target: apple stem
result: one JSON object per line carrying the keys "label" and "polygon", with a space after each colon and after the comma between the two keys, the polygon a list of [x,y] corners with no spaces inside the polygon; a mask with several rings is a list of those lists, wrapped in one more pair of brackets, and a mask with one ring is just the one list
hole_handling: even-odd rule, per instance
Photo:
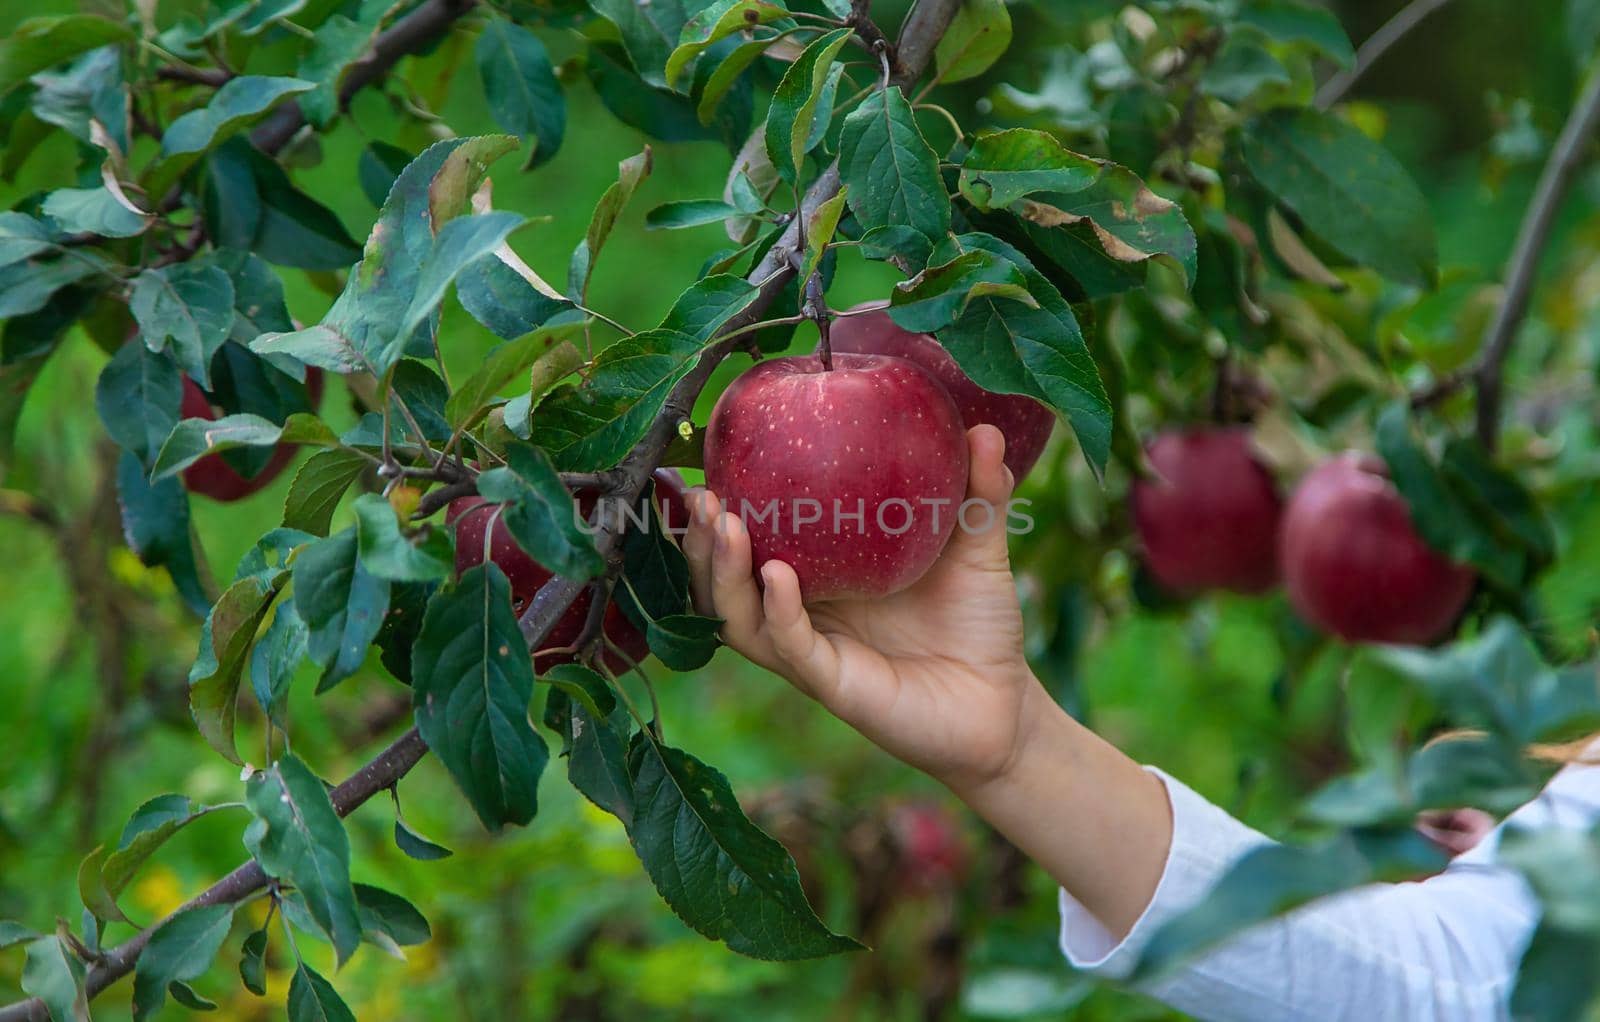
{"label": "apple stem", "polygon": [[823,292],[820,270],[807,279],[804,291],[805,297],[802,312],[805,317],[813,320],[817,325],[819,332],[819,340],[817,352],[824,371],[832,371],[833,367],[831,345],[831,314],[827,306]]}

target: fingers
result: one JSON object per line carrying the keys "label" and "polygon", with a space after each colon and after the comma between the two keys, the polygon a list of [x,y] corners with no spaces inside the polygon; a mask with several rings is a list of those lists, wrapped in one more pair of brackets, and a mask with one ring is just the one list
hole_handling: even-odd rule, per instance
{"label": "fingers", "polygon": [[969,457],[969,478],[963,513],[951,540],[948,553],[976,560],[1005,562],[1007,558],[1006,535],[1007,510],[1015,484],[1011,471],[1004,465],[1005,439],[1000,430],[991,425],[978,425],[968,431]]}
{"label": "fingers", "polygon": [[738,516],[725,512],[715,521],[711,578],[712,600],[718,616],[724,619],[722,634],[726,642],[753,658],[763,650],[762,621],[763,616],[761,595],[753,577],[752,551],[748,534]]}
{"label": "fingers", "polygon": [[784,562],[772,560],[762,565],[761,574],[764,585],[763,604],[767,636],[775,653],[789,669],[784,672],[802,691],[824,703],[828,703],[836,686],[840,671],[837,652],[830,642],[816,632],[802,602],[798,578],[793,568]]}
{"label": "fingers", "polygon": [[715,539],[713,525],[721,515],[721,504],[716,495],[705,488],[697,488],[686,494],[690,512],[690,525],[683,538],[682,547],[689,566],[691,594],[696,611],[707,616],[716,616],[711,583],[712,561]]}

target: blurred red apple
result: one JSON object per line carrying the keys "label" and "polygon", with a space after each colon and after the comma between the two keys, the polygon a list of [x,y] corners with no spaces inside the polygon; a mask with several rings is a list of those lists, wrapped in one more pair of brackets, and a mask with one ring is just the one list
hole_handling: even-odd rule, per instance
{"label": "blurred red apple", "polygon": [[1134,482],[1131,492],[1133,519],[1151,573],[1161,585],[1176,593],[1193,593],[1214,589],[1260,594],[1278,582],[1278,536],[1282,503],[1272,476],[1253,454],[1248,432],[1238,429],[1196,429],[1160,434],[1146,448],[1152,476]]}
{"label": "blurred red apple", "polygon": [[[707,483],[729,511],[741,516],[750,534],[756,565],[777,558],[795,569],[806,601],[889,595],[918,581],[937,558],[956,525],[968,474],[968,448],[960,412],[938,379],[911,361],[887,356],[836,353],[828,370],[817,355],[764,360],[733,381],[718,401],[708,424],[704,449]],[[983,512],[971,513],[974,529],[988,524]],[[985,512],[1004,517],[1005,508],[987,508]]]}
{"label": "blurred red apple", "polygon": [[[258,492],[270,484],[293,461],[296,445],[278,444],[262,469],[248,477],[241,474],[220,453],[207,455],[196,461],[182,472],[183,485],[192,493],[201,494],[222,502],[237,501]],[[185,375],[180,413],[181,418],[218,419],[222,413],[193,380]],[[305,387],[313,411],[320,406],[324,383],[321,369],[309,366],[306,371]]]}
{"label": "blurred red apple", "polygon": [[888,825],[896,847],[900,880],[915,893],[929,893],[957,886],[965,876],[969,861],[968,851],[958,819],[947,807],[935,802],[912,802],[893,806],[888,817]]}
{"label": "blurred red apple", "polygon": [[[982,423],[998,427],[1006,438],[1005,462],[1020,483],[1041,456],[1056,421],[1054,413],[1043,404],[1027,396],[999,394],[981,388],[970,379],[944,347],[932,335],[908,332],[894,323],[885,307],[874,311],[841,317],[832,324],[830,334],[832,351],[894,356],[912,361],[933,375],[947,390],[957,406],[967,429]],[[852,310],[866,309],[882,303],[869,303]]]}
{"label": "blurred red apple", "polygon": [[[494,530],[490,542],[490,559],[506,574],[512,593],[514,611],[520,616],[539,590],[554,574],[516,545],[504,521],[495,516],[496,505],[487,503],[480,497],[463,497],[450,503],[445,519],[455,526],[455,559],[457,575],[483,562],[485,530],[494,519]],[[647,639],[614,602],[604,611],[603,634],[622,651],[621,655],[608,648],[603,660],[613,673],[622,673],[649,654]],[[654,473],[657,505],[670,526],[688,521],[686,491],[678,472],[660,468]],[[546,650],[572,646],[580,637],[594,597],[586,590],[557,622],[542,644]],[[542,673],[559,664],[576,661],[577,652],[541,655],[534,658],[535,671]],[[596,495],[592,492],[579,493],[579,512],[586,516],[593,510]]]}
{"label": "blurred red apple", "polygon": [[1289,502],[1281,538],[1281,561],[1289,597],[1299,614],[1314,626],[1353,642],[1423,644],[1438,640],[1451,630],[1474,590],[1475,573],[1432,549],[1414,528],[1406,502],[1387,476],[1386,466],[1377,457],[1350,452],[1324,463],[1305,478]]}

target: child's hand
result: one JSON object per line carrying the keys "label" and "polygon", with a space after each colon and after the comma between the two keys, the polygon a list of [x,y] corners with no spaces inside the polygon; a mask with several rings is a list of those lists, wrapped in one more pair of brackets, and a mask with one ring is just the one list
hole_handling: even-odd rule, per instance
{"label": "child's hand", "polygon": [[693,520],[684,541],[696,604],[701,612],[724,618],[723,640],[750,659],[783,676],[892,754],[956,787],[983,785],[1005,773],[1036,719],[1036,699],[1048,700],[1024,660],[1022,620],[1006,546],[1006,508],[1014,483],[1002,460],[1005,439],[992,425],[969,430],[970,470],[967,498],[988,501],[996,511],[987,530],[969,533],[958,525],[939,561],[913,587],[884,599],[834,601],[803,607],[795,570],[776,559],[760,566],[764,594],[753,576],[751,539],[736,514],[722,512],[717,496],[702,490],[693,496]]}

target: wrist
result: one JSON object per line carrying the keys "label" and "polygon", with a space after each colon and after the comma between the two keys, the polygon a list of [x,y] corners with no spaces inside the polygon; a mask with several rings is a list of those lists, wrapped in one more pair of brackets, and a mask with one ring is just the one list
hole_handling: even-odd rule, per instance
{"label": "wrist", "polygon": [[1001,797],[1006,791],[1027,783],[1025,778],[1040,772],[1048,761],[1070,754],[1075,733],[1084,730],[1051,696],[1033,673],[1023,667],[1022,696],[1018,701],[1014,737],[1002,755],[989,762],[940,779],[955,795],[976,808],[979,803]]}

